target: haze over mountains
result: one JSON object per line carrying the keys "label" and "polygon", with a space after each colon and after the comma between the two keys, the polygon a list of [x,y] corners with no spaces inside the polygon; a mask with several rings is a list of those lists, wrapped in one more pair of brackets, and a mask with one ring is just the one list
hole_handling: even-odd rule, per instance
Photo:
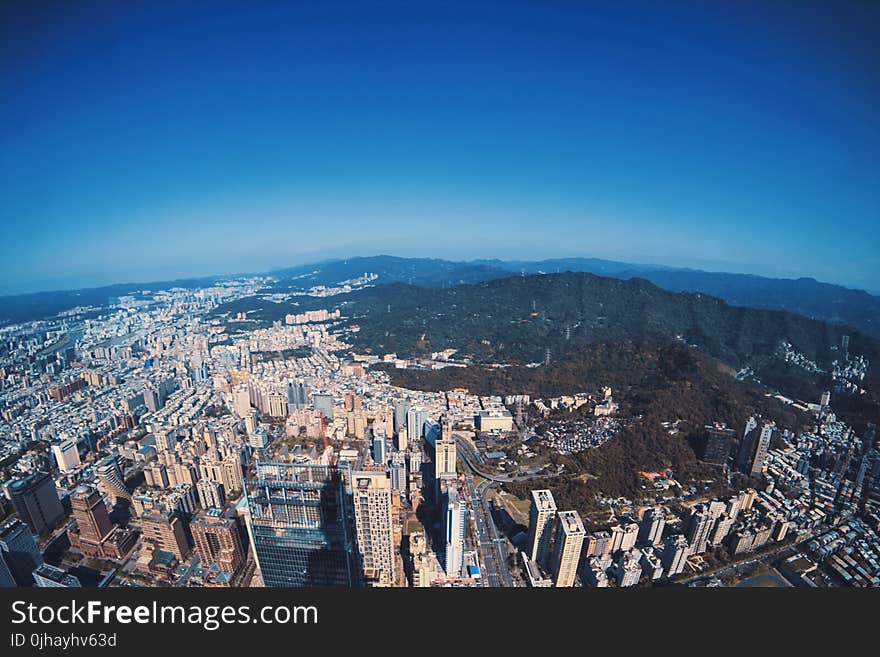
{"label": "haze over mountains", "polygon": [[[743,274],[715,272],[622,262],[593,258],[560,258],[537,261],[507,261],[491,259],[462,262],[439,259],[409,258],[381,255],[326,261],[274,270],[267,273],[279,279],[271,288],[278,290],[288,290],[317,285],[329,285],[370,272],[377,274],[376,284],[403,282],[418,286],[445,287],[466,283],[474,283],[521,274],[583,272],[620,279],[643,278],[664,289],[676,292],[697,292],[721,298],[732,305],[784,310],[816,319],[854,327],[870,335],[880,336],[880,297],[858,290],[820,282],[811,278],[779,279]],[[35,293],[0,297],[0,324],[38,319],[81,305],[106,306],[110,297],[147,288],[156,289],[169,286],[190,287],[210,284],[227,276],[214,276],[153,283],[130,283],[79,290]]]}
{"label": "haze over mountains", "polygon": [[377,283],[404,282],[415,285],[442,286],[479,282],[508,276],[512,273],[527,274],[543,273],[582,272],[621,279],[642,278],[664,289],[677,292],[698,292],[718,297],[733,305],[783,310],[834,323],[852,326],[872,335],[880,336],[880,298],[863,291],[820,282],[811,278],[777,279],[745,274],[709,272],[698,270],[629,263],[593,258],[562,258],[534,261],[481,260],[466,262],[386,256],[375,256],[331,261],[270,272],[277,276],[303,276],[296,283],[329,284],[370,271],[380,275]]}

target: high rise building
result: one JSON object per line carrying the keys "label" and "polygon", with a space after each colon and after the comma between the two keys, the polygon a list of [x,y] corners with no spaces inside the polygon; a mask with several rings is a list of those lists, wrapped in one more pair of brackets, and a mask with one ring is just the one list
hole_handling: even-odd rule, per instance
{"label": "high rise building", "polygon": [[736,432],[732,429],[721,426],[710,426],[706,428],[706,432],[702,446],[701,460],[705,462],[717,465],[726,465],[735,440]]}
{"label": "high rise building", "polygon": [[372,457],[374,462],[378,464],[384,464],[388,461],[387,452],[387,445],[386,436],[384,432],[380,430],[374,431],[372,439]]}
{"label": "high rise building", "polygon": [[746,425],[737,460],[737,465],[741,471],[754,477],[762,474],[767,455],[775,427],[775,423],[766,421],[761,426],[754,417],[750,417]]}
{"label": "high rise building", "polygon": [[63,517],[64,513],[53,479],[49,474],[42,472],[37,472],[23,478],[14,480],[6,485],[7,494],[19,516],[30,528],[33,533],[42,534],[53,528]]}
{"label": "high rise building", "polygon": [[6,558],[3,551],[0,549],[0,588],[12,588],[18,586],[12,574],[11,570],[6,562]]}
{"label": "high rise building", "polygon": [[382,472],[353,472],[353,504],[358,546],[365,582],[388,587],[394,583],[394,556],[391,497],[391,488],[388,477]]}
{"label": "high rise building", "polygon": [[221,509],[214,508],[208,510],[203,514],[195,516],[190,524],[195,549],[203,566],[209,567],[214,563],[223,573],[237,574],[245,560],[245,554],[241,542],[236,521],[232,518],[223,517]]}
{"label": "high rise building", "polygon": [[97,464],[96,473],[98,484],[112,499],[114,504],[120,499],[125,499],[131,502],[131,497],[130,493],[125,485],[118,463],[118,458],[115,456],[108,456]]}
{"label": "high rise building", "polygon": [[203,509],[218,508],[223,508],[225,504],[225,491],[222,483],[215,481],[206,479],[202,479],[197,482],[196,487],[200,503]]}
{"label": "high rise building", "polygon": [[447,577],[454,578],[460,577],[462,573],[466,527],[467,510],[464,502],[460,500],[456,488],[450,488],[445,495],[445,511],[444,522],[445,546],[443,562]]}
{"label": "high rise building", "polygon": [[412,407],[407,409],[406,418],[407,437],[410,442],[416,442],[422,439],[423,435],[423,428],[428,419],[428,414],[426,410]]}
{"label": "high rise building", "polygon": [[334,403],[334,399],[332,395],[325,393],[315,393],[312,398],[315,410],[328,420],[332,420],[334,416],[333,411]]}
{"label": "high rise building", "polygon": [[357,567],[358,559],[352,503],[351,464],[341,462],[337,465],[281,463],[256,463],[255,478],[246,483],[249,512],[247,525],[256,560],[266,586],[296,587],[317,586],[358,586],[362,579]]}
{"label": "high rise building", "polygon": [[141,519],[143,539],[155,545],[156,549],[174,554],[178,561],[184,561],[190,552],[190,546],[187,538],[183,520],[179,517],[162,508],[153,508],[152,510],[145,512]]}
{"label": "high rise building", "polygon": [[38,545],[28,525],[16,518],[10,518],[0,526],[0,551],[7,566],[13,578],[18,586],[31,586],[33,582],[32,573],[43,561]]}
{"label": "high rise building", "polygon": [[725,513],[720,516],[710,536],[710,544],[714,546],[720,545],[723,542],[730,532],[734,525],[735,518]]}
{"label": "high rise building", "polygon": [[635,523],[631,522],[619,525],[616,525],[611,528],[611,540],[609,552],[615,554],[620,551],[626,551],[633,547],[637,541],[639,533],[639,526]]}
{"label": "high rise building", "polygon": [[80,588],[81,584],[78,578],[68,573],[64,570],[56,567],[49,564],[43,563],[34,570],[32,575],[35,585],[39,588]]}
{"label": "high rise building", "polygon": [[406,451],[408,444],[408,437],[406,427],[404,424],[400,429],[401,430],[395,432],[397,437],[397,447],[399,451]]}
{"label": "high rise building", "polygon": [[750,469],[750,475],[753,477],[760,476],[763,472],[772,439],[775,429],[775,424],[767,422],[762,426],[751,462]]}
{"label": "high rise building", "polygon": [[398,400],[394,402],[393,425],[393,429],[395,433],[399,434],[401,431],[406,429],[407,412],[409,411],[410,405],[408,400]]}
{"label": "high rise building", "polygon": [[288,400],[286,395],[281,393],[273,392],[268,395],[268,414],[273,417],[280,418],[286,418],[288,415]]}
{"label": "high rise building", "polygon": [[589,556],[594,556],[598,557],[610,553],[612,544],[612,537],[610,532],[606,531],[599,531],[588,535],[585,539],[585,554]]}
{"label": "high rise building", "polygon": [[77,487],[70,496],[73,516],[76,520],[78,533],[81,541],[94,545],[98,545],[107,538],[114,529],[114,525],[110,518],[102,496],[96,488],[85,483]]}
{"label": "high rise building", "polygon": [[404,453],[396,450],[392,455],[390,472],[391,478],[391,489],[395,491],[405,491],[407,483],[406,470],[406,457]]}
{"label": "high rise building", "polygon": [[579,514],[575,511],[564,511],[557,514],[555,537],[551,562],[551,569],[556,587],[570,587],[574,585],[584,539],[586,533]]}
{"label": "high rise building", "polygon": [[170,485],[170,481],[166,465],[156,462],[143,469],[146,485],[153,488],[167,489]]}
{"label": "high rise building", "polygon": [[435,444],[435,473],[438,479],[445,474],[455,474],[457,465],[456,443],[450,434],[449,438],[443,437],[437,440]]}
{"label": "high rise building", "polygon": [[59,470],[64,473],[74,469],[81,464],[78,448],[78,442],[74,439],[65,439],[52,445],[52,450]]}
{"label": "high rise building", "polygon": [[667,537],[661,557],[661,562],[668,578],[679,574],[684,570],[689,552],[689,547],[686,539],[683,535],[677,534]]}
{"label": "high rise building", "polygon": [[530,522],[529,520],[527,551],[530,560],[541,565],[546,565],[550,548],[552,529],[557,510],[555,502],[550,489],[532,490],[531,495]]}
{"label": "high rise building", "polygon": [[410,451],[409,472],[411,476],[415,476],[421,472],[422,458],[422,452],[420,448],[415,448]]}
{"label": "high rise building", "polygon": [[657,580],[661,578],[663,573],[663,567],[658,553],[656,553],[653,547],[648,546],[641,549],[641,559],[640,564],[642,569],[642,573],[646,575],[650,580]]}
{"label": "high rise building", "polygon": [[701,554],[705,552],[708,545],[710,533],[714,525],[715,517],[707,504],[699,504],[691,508],[686,533],[686,537],[691,550],[689,554]]}
{"label": "high rise building", "polygon": [[233,399],[233,409],[236,415],[242,418],[247,416],[251,409],[250,392],[247,385],[242,385],[235,388],[232,393]]}
{"label": "high rise building", "polygon": [[642,570],[641,562],[643,554],[638,548],[633,547],[620,553],[614,564],[613,573],[616,578],[619,587],[628,587],[638,584]]}
{"label": "high rise building", "polygon": [[658,544],[662,538],[662,534],[666,524],[664,510],[660,507],[654,507],[644,510],[639,528],[638,541],[641,545],[653,546]]}

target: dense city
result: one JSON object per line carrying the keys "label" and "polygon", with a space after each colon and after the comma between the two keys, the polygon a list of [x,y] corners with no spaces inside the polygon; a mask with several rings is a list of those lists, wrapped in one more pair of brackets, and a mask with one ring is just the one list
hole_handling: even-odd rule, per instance
{"label": "dense city", "polygon": [[[460,388],[436,393],[393,386],[386,367],[459,367],[452,349],[420,359],[357,353],[346,340],[352,329],[330,305],[269,322],[215,312],[223,304],[256,294],[267,280],[252,276],[195,288],[146,289],[110,300],[108,307],[78,307],[49,318],[0,328],[0,585],[29,587],[302,587],[306,586],[457,587],[621,587],[673,585],[695,586],[867,587],[880,585],[880,460],[873,424],[860,436],[836,416],[831,392],[814,401],[788,400],[808,416],[813,430],[794,430],[759,416],[743,417],[741,427],[708,424],[695,451],[718,480],[748,482],[732,496],[716,496],[675,482],[675,472],[643,473],[646,484],[643,498],[607,500],[606,516],[585,518],[581,509],[557,508],[554,491],[541,483],[550,476],[582,476],[554,463],[552,457],[601,448],[622,428],[639,420],[622,414],[610,387],[541,400],[528,395],[480,396]],[[300,294],[329,299],[374,282],[375,273],[331,286],[311,287]],[[512,482],[529,487],[529,499],[518,499],[504,488]],[[852,359],[858,374],[864,375],[868,361]],[[788,345],[785,359],[799,359]]]}

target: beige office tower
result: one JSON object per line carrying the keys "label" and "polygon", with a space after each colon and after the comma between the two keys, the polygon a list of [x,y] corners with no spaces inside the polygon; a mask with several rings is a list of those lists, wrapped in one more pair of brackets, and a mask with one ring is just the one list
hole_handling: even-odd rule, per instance
{"label": "beige office tower", "polygon": [[532,499],[530,513],[530,519],[528,533],[528,555],[531,560],[542,565],[546,564],[549,553],[550,541],[552,530],[552,524],[557,512],[555,501],[550,490],[541,489],[531,491]]}
{"label": "beige office tower", "polygon": [[384,471],[352,472],[354,512],[358,546],[360,551],[365,580],[369,583],[380,586],[391,586],[394,582],[394,560],[391,491],[389,479]]}
{"label": "beige office tower", "polygon": [[406,428],[405,426],[401,426],[401,427],[397,434],[397,447],[399,451],[406,451],[408,444],[408,438]]}
{"label": "beige office tower", "polygon": [[586,534],[581,518],[576,511],[565,511],[557,513],[556,528],[556,533],[551,563],[551,569],[556,587],[570,587],[574,584],[584,539]]}
{"label": "beige office tower", "polygon": [[189,546],[182,520],[175,516],[170,515],[166,510],[155,508],[143,514],[141,519],[143,539],[155,545],[156,549],[173,553],[179,561],[183,561],[190,552]]}
{"label": "beige office tower", "polygon": [[438,479],[444,474],[456,474],[456,446],[455,442],[451,437],[447,438],[442,438],[437,440],[435,444],[435,453],[436,457],[435,474]]}
{"label": "beige office tower", "polygon": [[757,493],[755,489],[749,488],[745,492],[741,506],[741,511],[747,511],[751,509],[753,505],[756,498]]}
{"label": "beige office tower", "polygon": [[190,525],[196,552],[202,565],[206,568],[215,563],[222,572],[236,574],[245,560],[244,553],[235,520],[231,518],[223,517],[219,509],[213,509],[203,515],[196,516]]}

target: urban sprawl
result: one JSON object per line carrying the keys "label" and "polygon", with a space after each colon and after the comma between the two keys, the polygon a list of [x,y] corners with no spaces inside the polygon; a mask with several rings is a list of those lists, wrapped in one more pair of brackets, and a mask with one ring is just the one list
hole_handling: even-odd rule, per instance
{"label": "urban sprawl", "polygon": [[[476,396],[463,389],[434,393],[398,388],[376,363],[433,368],[459,366],[451,349],[419,361],[352,352],[337,310],[311,310],[271,323],[214,315],[221,304],[257,294],[266,281],[254,276],[196,289],[149,290],[113,300],[109,308],[77,308],[50,319],[6,326],[0,336],[0,586],[206,586],[621,587],[659,585],[878,586],[880,580],[880,461],[873,426],[861,437],[835,416],[830,393],[802,407],[812,418],[813,430],[794,432],[758,416],[742,418],[742,427],[707,426],[697,455],[727,479],[737,472],[754,484],[728,497],[713,497],[676,485],[674,472],[644,473],[647,494],[640,500],[609,500],[601,527],[575,510],[557,508],[553,490],[541,480],[567,474],[537,455],[599,449],[626,423],[609,388],[550,399]],[[307,291],[313,297],[332,297],[373,281],[375,274]],[[536,435],[528,423],[578,410],[578,418]],[[530,500],[519,500],[503,490],[506,482],[529,483]]]}

